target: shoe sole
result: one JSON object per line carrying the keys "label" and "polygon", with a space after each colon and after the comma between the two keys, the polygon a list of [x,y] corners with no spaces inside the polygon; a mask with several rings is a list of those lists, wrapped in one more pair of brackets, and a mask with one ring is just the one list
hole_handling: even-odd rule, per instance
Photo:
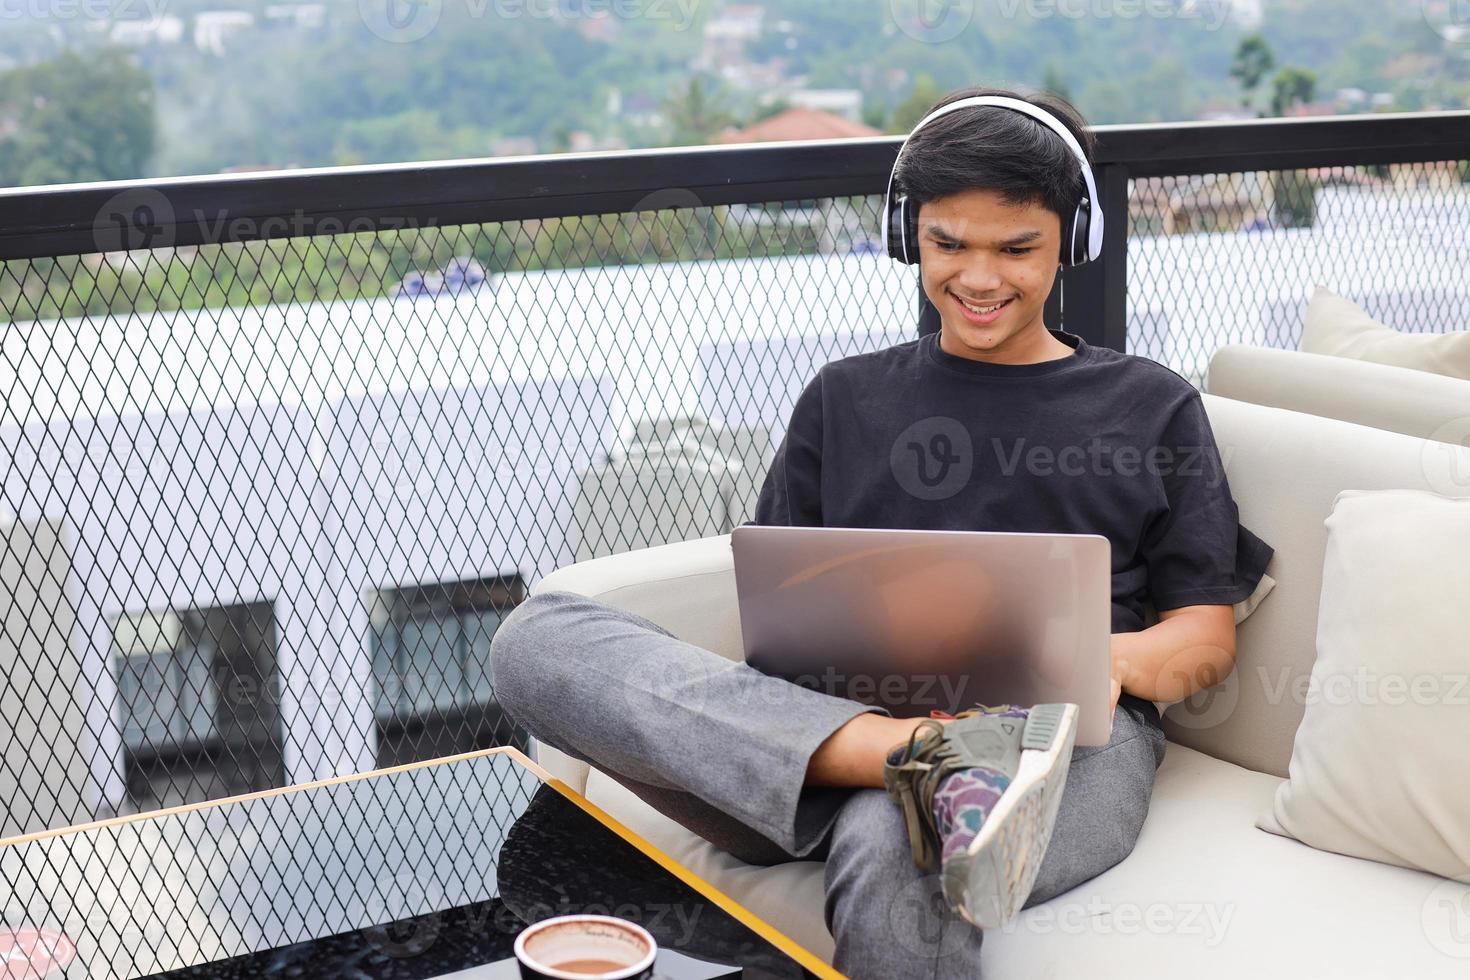
{"label": "shoe sole", "polygon": [[944,886],[959,914],[981,929],[997,928],[1017,914],[1030,894],[1049,842],[1067,777],[1076,734],[1078,705],[1069,703],[1037,705],[1029,712],[1016,774],[962,857],[957,855],[944,863]]}

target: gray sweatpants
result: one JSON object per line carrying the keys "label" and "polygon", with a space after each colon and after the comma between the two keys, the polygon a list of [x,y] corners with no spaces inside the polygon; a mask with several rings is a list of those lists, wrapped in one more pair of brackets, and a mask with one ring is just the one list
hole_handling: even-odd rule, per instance
{"label": "gray sweatpants", "polygon": [[[498,702],[535,738],[596,767],[687,829],[749,863],[770,864],[797,859],[825,859],[825,918],[836,942],[835,968],[852,977],[979,977],[982,932],[946,910],[937,875],[925,875],[914,866],[901,813],[882,790],[842,790],[802,786],[811,754],[833,732],[868,707],[773,677],[676,638],[648,619],[566,591],[534,594],[501,622],[490,648]],[[1114,866],[1131,852],[1142,825],[1165,742],[1153,705],[1125,694],[1117,710],[1109,745],[1074,749],[1057,821],[1027,907],[1050,899]]]}

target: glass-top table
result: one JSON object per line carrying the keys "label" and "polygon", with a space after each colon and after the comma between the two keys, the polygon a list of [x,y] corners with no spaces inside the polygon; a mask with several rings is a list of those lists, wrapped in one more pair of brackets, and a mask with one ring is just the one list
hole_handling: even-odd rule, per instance
{"label": "glass-top table", "polygon": [[659,975],[673,979],[839,976],[821,960],[641,839],[514,749],[498,749],[0,841],[0,978],[128,978],[162,975],[172,980],[249,977],[496,980],[518,977],[512,954],[513,937],[528,924],[553,915],[587,912],[616,915],[645,925],[660,943]]}

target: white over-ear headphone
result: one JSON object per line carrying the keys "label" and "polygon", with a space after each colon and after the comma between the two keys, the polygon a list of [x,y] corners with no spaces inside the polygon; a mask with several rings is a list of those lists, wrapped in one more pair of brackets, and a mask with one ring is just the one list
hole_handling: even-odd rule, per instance
{"label": "white over-ear headphone", "polygon": [[1061,257],[1063,266],[1075,266],[1097,259],[1101,253],[1104,222],[1101,210],[1094,212],[1093,204],[1097,199],[1096,183],[1092,169],[1077,139],[1058,119],[1044,109],[1022,100],[1004,96],[972,96],[941,106],[922,119],[903,141],[890,176],[884,198],[882,232],[885,249],[890,256],[908,264],[916,264],[919,260],[917,217],[918,208],[904,196],[894,201],[892,195],[897,164],[913,135],[929,123],[953,111],[973,106],[995,106],[1014,110],[1039,121],[1060,136],[1079,162],[1086,191],[1070,221],[1063,220]]}

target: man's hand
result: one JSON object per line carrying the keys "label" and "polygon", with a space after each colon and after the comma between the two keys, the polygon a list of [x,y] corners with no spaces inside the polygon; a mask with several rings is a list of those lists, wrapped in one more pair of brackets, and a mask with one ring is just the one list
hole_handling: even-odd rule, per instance
{"label": "man's hand", "polygon": [[1127,660],[1114,649],[1111,659],[1111,699],[1110,728],[1116,713],[1116,708],[1121,695],[1123,682],[1128,675],[1129,669]]}

